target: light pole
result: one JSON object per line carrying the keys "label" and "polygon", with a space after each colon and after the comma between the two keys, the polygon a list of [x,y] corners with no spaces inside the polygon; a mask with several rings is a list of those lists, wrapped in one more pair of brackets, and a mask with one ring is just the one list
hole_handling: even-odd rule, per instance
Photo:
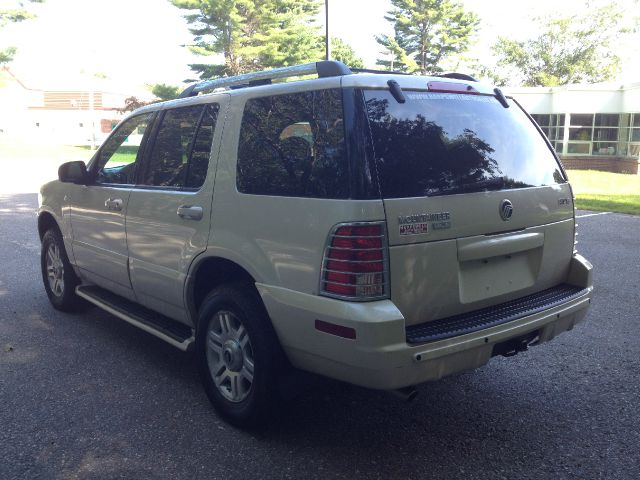
{"label": "light pole", "polygon": [[331,49],[329,29],[329,0],[325,0],[325,48],[326,60],[331,60]]}

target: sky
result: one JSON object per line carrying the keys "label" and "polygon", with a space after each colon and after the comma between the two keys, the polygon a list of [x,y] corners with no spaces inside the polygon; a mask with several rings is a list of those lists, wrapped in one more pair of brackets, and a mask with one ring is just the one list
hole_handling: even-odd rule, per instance
{"label": "sky", "polygon": [[[194,77],[187,64],[201,62],[202,58],[193,55],[183,46],[193,41],[181,12],[165,0],[47,0],[43,3],[30,6],[38,18],[0,29],[0,45],[18,46],[18,53],[10,66],[13,72],[27,81],[32,88],[80,88],[94,73],[105,74],[113,84],[128,88],[156,83],[180,84],[184,79]],[[466,8],[481,16],[481,29],[477,34],[477,43],[467,55],[486,61],[490,55],[490,47],[499,35],[518,38],[535,35],[535,27],[530,17],[547,14],[568,15],[584,8],[585,0],[462,0]],[[329,0],[330,34],[341,38],[352,46],[369,67],[375,67],[375,61],[380,55],[380,49],[374,38],[375,34],[392,33],[392,27],[383,17],[390,8],[389,0]],[[640,62],[633,61],[631,49],[622,54],[624,70],[619,79],[623,81],[640,81]],[[635,0],[620,0],[619,3],[640,8]],[[0,0],[2,8],[17,3],[12,0]],[[324,29],[324,13],[317,20]]]}

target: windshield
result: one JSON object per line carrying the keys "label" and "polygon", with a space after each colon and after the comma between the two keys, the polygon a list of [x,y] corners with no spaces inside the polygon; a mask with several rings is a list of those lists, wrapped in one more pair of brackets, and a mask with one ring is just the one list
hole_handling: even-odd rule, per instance
{"label": "windshield", "polygon": [[504,108],[494,96],[405,91],[406,103],[399,104],[388,91],[370,90],[364,92],[383,198],[402,198],[542,186],[566,182],[559,166],[544,139],[527,116],[515,102],[508,100],[510,108]]}

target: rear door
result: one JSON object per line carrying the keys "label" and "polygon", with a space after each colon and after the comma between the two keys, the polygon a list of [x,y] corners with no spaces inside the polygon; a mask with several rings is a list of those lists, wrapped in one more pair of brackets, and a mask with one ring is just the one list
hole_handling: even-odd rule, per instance
{"label": "rear door", "polygon": [[221,114],[224,110],[228,101],[228,95],[223,95],[215,103],[194,105],[169,109],[161,114],[152,144],[146,151],[143,165],[140,169],[137,185],[129,199],[126,220],[127,238],[131,280],[138,302],[177,320],[186,320],[183,292],[187,271],[194,257],[206,248],[209,231],[215,166],[210,160],[217,150],[222,130]]}
{"label": "rear door", "polygon": [[[571,191],[562,171],[544,138],[524,112],[510,99],[505,108],[495,96],[438,91],[405,91],[406,103],[399,103],[387,90],[368,90],[365,96],[386,215],[390,248],[391,295],[410,325],[425,322],[499,303],[562,283],[566,277],[573,248],[574,223]],[[437,82],[441,90],[449,90],[445,83]],[[456,83],[450,89],[461,90]]]}

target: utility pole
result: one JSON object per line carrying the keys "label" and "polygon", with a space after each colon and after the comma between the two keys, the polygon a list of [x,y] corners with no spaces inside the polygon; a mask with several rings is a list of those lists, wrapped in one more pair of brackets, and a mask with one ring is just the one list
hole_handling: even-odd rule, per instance
{"label": "utility pole", "polygon": [[329,0],[325,0],[325,46],[326,60],[331,60],[331,46],[330,42],[329,23]]}

